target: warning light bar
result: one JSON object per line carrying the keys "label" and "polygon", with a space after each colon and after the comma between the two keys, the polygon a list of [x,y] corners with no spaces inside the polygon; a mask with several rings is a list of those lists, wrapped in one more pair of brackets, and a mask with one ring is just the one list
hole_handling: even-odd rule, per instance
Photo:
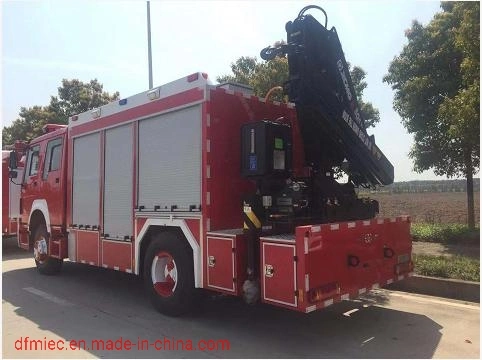
{"label": "warning light bar", "polygon": [[99,118],[101,115],[101,108],[95,108],[97,109],[93,109],[91,112],[93,118]]}
{"label": "warning light bar", "polygon": [[156,89],[151,90],[147,92],[147,96],[150,101],[151,99],[151,101],[159,98],[160,96],[160,88],[156,88]]}

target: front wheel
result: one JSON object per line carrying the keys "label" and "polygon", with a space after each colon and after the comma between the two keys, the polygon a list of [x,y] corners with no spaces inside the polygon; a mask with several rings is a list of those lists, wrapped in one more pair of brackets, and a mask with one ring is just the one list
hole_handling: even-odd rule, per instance
{"label": "front wheel", "polygon": [[40,224],[37,229],[34,236],[34,259],[38,270],[41,274],[48,275],[53,275],[59,273],[61,269],[63,261],[60,259],[49,256],[48,245],[49,241],[48,237],[48,233],[45,224]]}
{"label": "front wheel", "polygon": [[194,294],[194,273],[192,251],[185,242],[173,233],[166,232],[155,235],[146,252],[143,271],[145,287],[153,304],[158,311],[166,315],[173,316],[178,316],[188,311],[192,306]]}

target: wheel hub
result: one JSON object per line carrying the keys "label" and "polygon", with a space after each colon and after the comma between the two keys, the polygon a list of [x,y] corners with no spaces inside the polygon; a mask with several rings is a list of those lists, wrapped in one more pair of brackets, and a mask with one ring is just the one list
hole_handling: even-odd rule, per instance
{"label": "wheel hub", "polygon": [[154,257],[152,264],[151,273],[153,286],[156,292],[160,295],[164,297],[172,296],[176,289],[178,276],[176,263],[173,258],[169,253],[165,252],[160,252]]}
{"label": "wheel hub", "polygon": [[34,257],[37,262],[42,263],[47,259],[48,253],[47,243],[46,238],[42,237],[36,241],[34,245]]}

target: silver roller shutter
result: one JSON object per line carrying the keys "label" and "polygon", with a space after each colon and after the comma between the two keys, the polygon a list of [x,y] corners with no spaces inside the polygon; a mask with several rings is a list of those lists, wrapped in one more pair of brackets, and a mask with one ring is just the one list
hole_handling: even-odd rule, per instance
{"label": "silver roller shutter", "polygon": [[74,139],[73,152],[73,186],[72,209],[72,215],[73,223],[77,225],[89,225],[91,226],[100,224],[99,217],[100,159],[100,137],[99,133],[94,133]]}
{"label": "silver roller shutter", "polygon": [[160,208],[175,206],[179,208],[187,208],[191,205],[199,205],[201,200],[201,105],[191,107],[175,111],[148,119],[143,120],[139,122],[139,198],[138,205],[143,206],[147,209],[153,209],[157,204]]}
{"label": "silver roller shutter", "polygon": [[105,134],[105,153],[104,196],[104,233],[109,235],[109,238],[117,238],[122,239],[126,236],[133,236],[133,205],[132,201],[133,191],[133,135],[132,124],[126,125],[107,130]]}
{"label": "silver roller shutter", "polygon": [[15,184],[19,182],[23,178],[23,174],[24,168],[19,168],[15,171],[17,171],[17,178],[12,181],[9,181],[9,218],[21,218],[20,207],[20,202],[19,200],[21,196],[21,186]]}

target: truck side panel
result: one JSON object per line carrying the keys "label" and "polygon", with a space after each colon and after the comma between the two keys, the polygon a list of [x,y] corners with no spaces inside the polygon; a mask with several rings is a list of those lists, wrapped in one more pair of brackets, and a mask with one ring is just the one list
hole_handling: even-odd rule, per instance
{"label": "truck side panel", "polygon": [[[205,79],[189,83],[187,77],[172,85],[173,89],[191,87],[191,89],[173,94],[169,94],[169,86],[160,88],[160,94],[166,92],[163,97],[150,99],[148,92],[103,107],[98,112],[102,117],[87,112],[71,118],[69,148],[72,152],[68,176],[71,180],[68,199],[69,256],[72,260],[127,272],[139,272],[141,257],[140,244],[150,226],[166,226],[166,217],[168,225],[180,228],[193,248],[194,264],[199,265],[201,260],[199,245],[201,234],[201,158],[201,123],[204,118],[202,101],[204,90],[196,85],[205,83]],[[196,266],[196,286],[200,284],[200,266]],[[144,229],[142,220],[150,221],[148,227]]]}
{"label": "truck side panel", "polygon": [[[257,97],[230,93],[222,89],[211,90],[210,96],[209,111],[210,122],[207,131],[206,140],[209,144],[206,155],[207,159],[206,165],[209,169],[209,177],[205,180],[207,185],[206,192],[209,196],[211,205],[209,209],[210,227],[207,231],[215,231],[221,229],[240,228],[243,224],[242,200],[244,195],[255,192],[255,183],[241,176],[241,125],[248,123],[265,119],[275,120],[280,118],[285,122],[294,124],[296,120],[295,110],[286,104],[272,103],[267,103]],[[294,163],[295,171],[300,171],[302,164],[302,147],[296,135],[294,139]]]}

